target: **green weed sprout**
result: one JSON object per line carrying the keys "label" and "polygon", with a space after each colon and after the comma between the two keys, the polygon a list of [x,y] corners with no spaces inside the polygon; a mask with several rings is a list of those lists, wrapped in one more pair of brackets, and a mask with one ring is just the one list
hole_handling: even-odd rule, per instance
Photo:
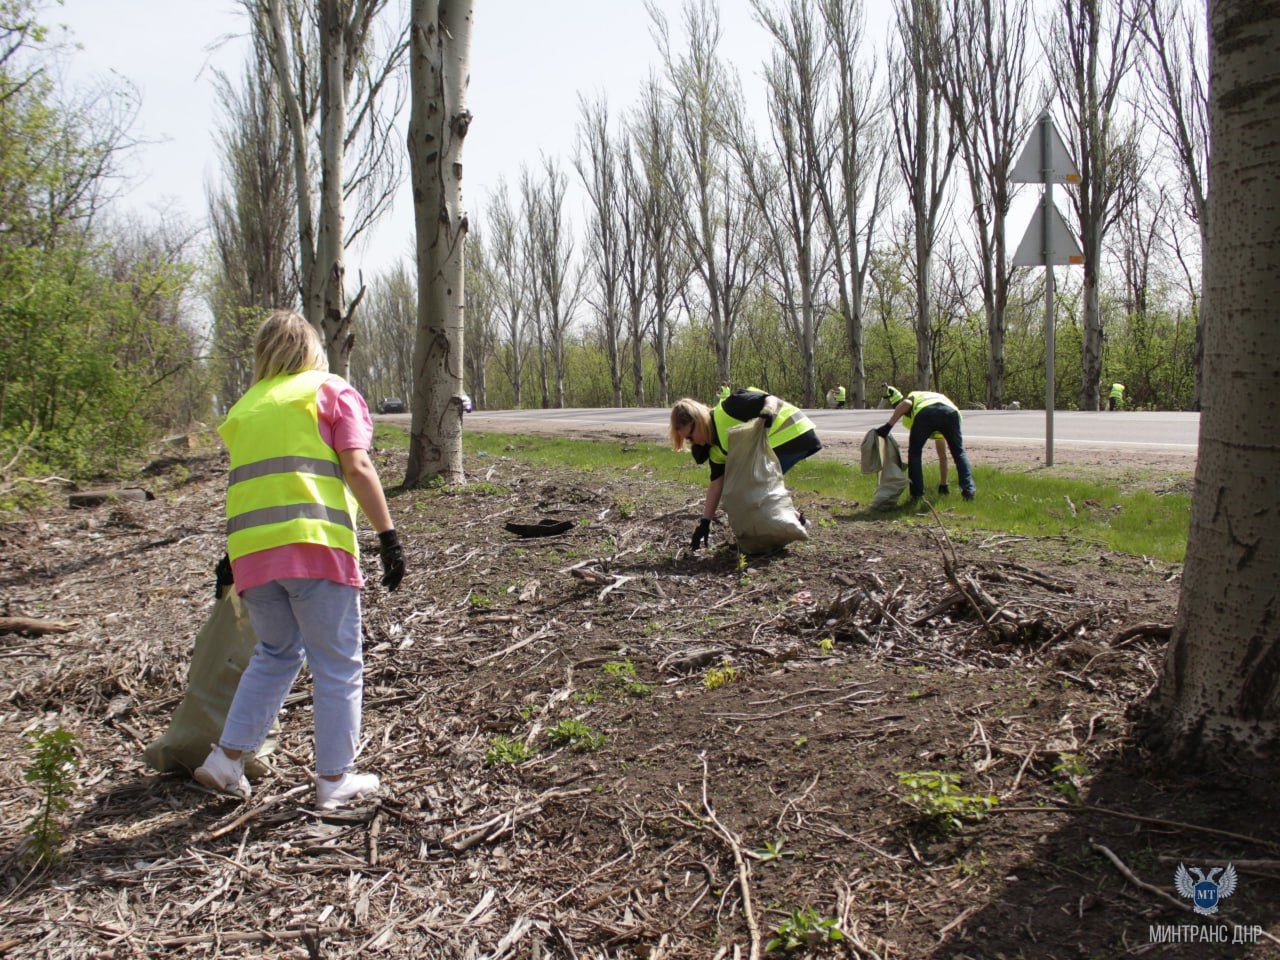
{"label": "green weed sprout", "polygon": [[733,682],[737,679],[737,670],[726,660],[720,667],[711,667],[706,670],[703,680],[704,685],[707,690],[714,690]]}
{"label": "green weed sprout", "polygon": [[606,738],[604,734],[597,733],[588,725],[578,719],[564,719],[548,730],[549,741],[556,747],[570,747],[574,752],[592,752],[602,746]]}
{"label": "green weed sprout", "polygon": [[934,771],[918,771],[898,774],[899,782],[910,791],[904,800],[919,811],[924,825],[941,835],[950,835],[960,831],[965,821],[980,821],[999,800],[993,795],[969,795],[960,790],[958,776]]}
{"label": "green weed sprout", "polygon": [[807,906],[795,911],[780,923],[765,948],[767,953],[806,949],[839,943],[846,939],[834,917],[822,917],[811,907]]}
{"label": "green weed sprout", "polygon": [[619,661],[614,661],[603,664],[603,669],[612,684],[621,689],[629,696],[640,698],[650,696],[652,689],[649,684],[638,681],[635,667],[630,659]]}
{"label": "green weed sprout", "polygon": [[537,751],[522,741],[501,734],[492,738],[485,757],[486,764],[490,765],[503,764],[513,766],[524,762],[536,755]]}
{"label": "green weed sprout", "polygon": [[1054,789],[1072,803],[1079,802],[1079,781],[1089,773],[1088,768],[1076,754],[1064,753],[1057,764],[1052,768],[1052,772],[1064,778],[1060,781],[1053,784]]}
{"label": "green weed sprout", "polygon": [[25,831],[29,838],[28,857],[31,862],[53,863],[58,859],[63,838],[62,825],[57,817],[69,807],[68,797],[74,787],[74,775],[79,763],[75,750],[75,737],[60,726],[54,729],[31,736],[29,742],[32,753],[31,763],[24,775],[25,781],[36,785],[41,793],[40,808],[26,826]]}

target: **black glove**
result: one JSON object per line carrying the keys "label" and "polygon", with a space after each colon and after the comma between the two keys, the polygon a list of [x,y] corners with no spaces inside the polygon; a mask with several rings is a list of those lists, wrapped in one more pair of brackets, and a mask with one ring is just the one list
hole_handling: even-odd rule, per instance
{"label": "black glove", "polygon": [[709,546],[709,536],[711,524],[711,519],[704,517],[699,520],[698,525],[693,535],[690,546],[691,550],[696,551],[702,546]]}
{"label": "black glove", "polygon": [[225,589],[232,586],[234,582],[233,573],[229,556],[225,553],[215,567],[215,599],[220,600]]}
{"label": "black glove", "polygon": [[887,423],[875,429],[875,431],[880,437],[885,438],[889,436],[892,429],[892,423]]}
{"label": "black glove", "polygon": [[947,495],[950,493],[948,484],[940,483],[938,487],[938,493],[941,495]]}
{"label": "black glove", "polygon": [[404,558],[397,532],[394,528],[379,533],[380,557],[383,570],[382,585],[390,591],[394,592],[400,584],[405,572]]}
{"label": "black glove", "polygon": [[775,418],[775,414],[766,410],[759,415],[759,417],[764,423],[766,430],[771,429],[774,423]]}

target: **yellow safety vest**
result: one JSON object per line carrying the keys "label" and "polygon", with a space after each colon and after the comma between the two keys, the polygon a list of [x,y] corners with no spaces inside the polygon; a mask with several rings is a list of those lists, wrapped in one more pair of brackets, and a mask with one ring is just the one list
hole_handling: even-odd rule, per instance
{"label": "yellow safety vest", "polygon": [[731,389],[727,386],[722,386],[718,391],[716,395],[716,404],[721,403],[725,399],[731,395]]}
{"label": "yellow safety vest", "polygon": [[1110,398],[1119,400],[1123,398],[1123,394],[1125,389],[1124,385],[1120,383],[1113,383],[1110,390]]}
{"label": "yellow safety vest", "polygon": [[251,553],[295,543],[309,543],[342,550],[358,557],[356,522],[358,504],[344,480],[337,452],[320,437],[317,408],[317,390],[331,374],[321,371],[278,376],[257,383],[233,406],[218,430],[228,449],[231,462],[226,500],[228,554],[233,560]]}
{"label": "yellow safety vest", "polygon": [[844,402],[846,399],[846,389],[843,387],[838,387],[835,392],[835,398],[837,402]]}
{"label": "yellow safety vest", "polygon": [[[910,412],[902,417],[902,421],[905,427],[910,431],[915,417],[922,409],[939,403],[943,403],[958,410],[952,402],[944,394],[928,391],[913,391],[903,398],[912,402],[912,408]],[[931,435],[931,439],[942,439],[942,433],[936,432]]]}
{"label": "yellow safety vest", "polygon": [[[812,422],[796,406],[782,400],[769,433],[769,441],[771,448],[775,448],[814,429]],[[712,412],[716,433],[716,442],[710,446],[710,461],[722,465],[726,460],[730,431],[746,422],[730,416],[719,403]],[[764,392],[751,388],[747,388],[756,392]]]}

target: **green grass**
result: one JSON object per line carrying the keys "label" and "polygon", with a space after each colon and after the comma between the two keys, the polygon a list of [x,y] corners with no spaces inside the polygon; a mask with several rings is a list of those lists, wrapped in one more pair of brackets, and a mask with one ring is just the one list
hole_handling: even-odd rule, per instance
{"label": "green grass", "polygon": [[[938,480],[937,460],[927,451],[925,473],[927,497],[934,503],[950,530],[981,529],[1034,537],[1064,536],[1095,541],[1112,550],[1176,562],[1183,561],[1189,524],[1190,496],[1180,493],[1158,494],[1141,490],[1123,492],[1117,485],[1041,472],[1008,471],[976,465],[974,471],[979,493],[976,501],[966,502],[960,496],[953,466],[950,481],[953,493],[946,498],[934,495]],[[676,453],[657,444],[641,442],[623,443],[534,436],[466,433],[463,446],[469,456],[485,450],[490,456],[508,456],[528,463],[574,467],[581,470],[617,473],[639,465],[642,476],[659,481],[704,486],[708,468],[695,465],[688,453]],[[871,522],[933,524],[931,513],[916,514],[906,510],[875,515],[853,505],[870,502],[877,478],[861,474],[856,465],[824,454],[798,465],[786,477],[790,490],[846,503],[850,510],[833,509],[833,513]],[[378,425],[376,439],[387,446],[407,446],[407,433],[400,426]],[[1074,516],[1066,498],[1076,507]]]}

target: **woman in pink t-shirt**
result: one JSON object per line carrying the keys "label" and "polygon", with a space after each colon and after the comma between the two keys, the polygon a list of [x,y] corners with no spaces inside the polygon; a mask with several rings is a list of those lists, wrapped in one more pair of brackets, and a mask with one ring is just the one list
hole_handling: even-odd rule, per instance
{"label": "woman in pink t-shirt", "polygon": [[[251,509],[229,517],[228,532],[251,529],[276,545],[224,558],[217,569],[218,591],[233,584],[244,601],[259,642],[237,688],[219,741],[194,776],[207,787],[246,798],[251,790],[244,774],[244,755],[258,751],[305,659],[313,675],[317,806],[326,810],[377,792],[378,777],[351,770],[359,743],[363,679],[360,596],[363,580],[355,554],[332,544],[354,547],[354,517],[327,504],[317,491],[311,503],[283,494],[278,504],[270,498],[274,490],[316,491],[326,483],[332,491],[337,473],[378,533],[384,586],[394,591],[404,575],[404,559],[378,476],[367,452],[374,429],[362,395],[338,376],[318,377],[328,366],[317,333],[303,317],[291,311],[276,311],[264,322],[255,342],[255,383],[230,412],[222,429],[233,454],[230,486],[262,480]],[[339,535],[315,533],[317,520]],[[271,457],[262,458],[262,447],[275,447]],[[306,455],[327,450],[327,458]]]}

